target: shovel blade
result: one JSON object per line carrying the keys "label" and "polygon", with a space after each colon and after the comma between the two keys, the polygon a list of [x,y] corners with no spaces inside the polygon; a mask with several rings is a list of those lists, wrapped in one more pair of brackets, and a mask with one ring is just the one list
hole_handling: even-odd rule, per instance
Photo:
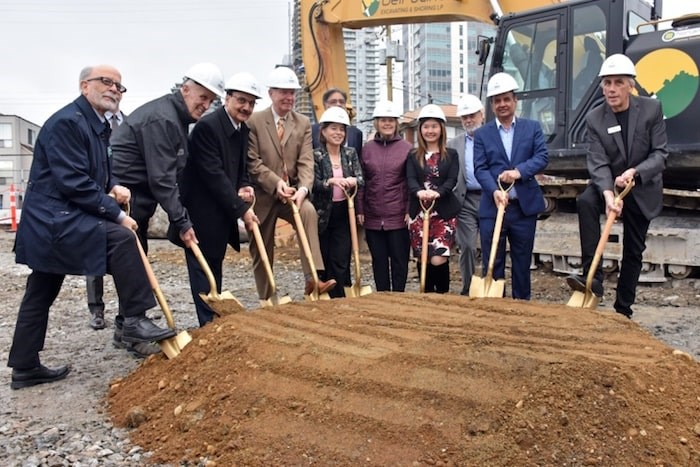
{"label": "shovel blade", "polygon": [[358,284],[354,284],[349,287],[344,287],[344,290],[346,297],[356,297],[365,296],[373,293],[371,286],[368,285],[362,286]]}
{"label": "shovel blade", "polygon": [[304,295],[305,300],[308,301],[328,300],[332,299],[331,298],[328,293],[318,294],[317,292],[313,292],[313,293],[308,295]]}
{"label": "shovel blade", "polygon": [[498,279],[498,280],[482,278],[483,277],[473,276],[470,285],[469,292],[469,296],[475,298],[501,298],[504,296],[505,286],[505,279]]}
{"label": "shovel blade", "polygon": [[176,337],[172,337],[158,342],[162,352],[165,354],[168,359],[172,359],[176,357],[180,354],[181,350],[179,346],[176,341]]}
{"label": "shovel blade", "polygon": [[266,299],[261,299],[260,302],[261,307],[269,307],[279,305],[283,305],[292,302],[292,298],[287,295],[280,297],[275,293],[270,298]]}
{"label": "shovel blade", "polygon": [[200,293],[199,296],[219,317],[234,314],[245,311],[245,308],[230,292],[226,291],[217,296],[210,294]]}
{"label": "shovel blade", "polygon": [[578,291],[574,291],[571,297],[567,303],[567,306],[577,308],[581,308],[596,309],[600,301],[599,297],[592,293],[582,292]]}

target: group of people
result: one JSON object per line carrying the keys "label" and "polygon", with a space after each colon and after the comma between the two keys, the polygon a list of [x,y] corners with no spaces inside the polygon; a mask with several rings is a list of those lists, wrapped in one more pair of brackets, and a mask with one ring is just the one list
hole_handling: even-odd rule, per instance
{"label": "group of people", "polygon": [[[292,223],[297,210],[308,239],[309,255],[301,254],[305,294],[344,295],[343,286],[350,284],[351,242],[348,202],[355,196],[357,223],[363,227],[371,256],[376,291],[405,291],[411,249],[415,258],[426,258],[425,292],[447,293],[450,285],[449,258],[458,247],[463,296],[467,294],[476,268],[477,233],[481,235],[482,269],[486,270],[499,205],[506,208],[495,260],[494,279],[505,278],[506,239],[510,246],[513,298],[530,300],[530,264],[538,215],[546,205],[535,175],[547,166],[547,147],[538,122],[516,116],[518,83],[508,73],[495,73],[487,84],[487,97],[495,118],[484,125],[484,106],[477,96],[465,95],[456,106],[465,131],[447,142],[446,116],[438,105],[428,104],[419,111],[416,148],[399,136],[399,113],[391,102],[380,102],[373,111],[374,137],[363,145],[361,132],[350,123],[344,90],[330,88],[323,96],[325,109],[317,125],[293,110],[300,81],[291,69],[278,66],[267,78],[270,107],[254,113],[255,104],[264,94],[253,75],[238,72],[225,82],[217,66],[205,62],[189,69],[178,88],[125,116],[118,110],[124,88],[118,70],[106,65],[84,68],[79,79],[81,96],[47,120],[38,137],[16,244],[16,260],[32,268],[20,308],[8,365],[13,368],[11,388],[20,388],[63,379],[71,367],[48,368],[40,363],[50,307],[58,294],[65,274],[87,275],[92,328],[105,328],[100,277],[111,273],[120,299],[113,341],[140,357],[158,351],[156,342],[173,337],[176,331],[156,326],[145,313],[156,305],[137,243],[146,251],[148,223],[159,203],[169,217],[168,239],[184,248],[195,309],[201,327],[215,318],[214,312],[199,296],[210,285],[191,247],[198,244],[220,290],[226,245],[239,250],[238,218],[251,230],[258,223],[267,257],[273,263],[275,226],[279,217]],[[625,202],[623,259],[614,309],[630,318],[649,221],[661,210],[661,177],[667,153],[663,117],[659,101],[631,95],[636,74],[631,60],[617,53],[606,60],[599,72],[605,103],[592,111],[587,118],[591,183],[578,200],[584,273],[589,269],[600,232],[598,218],[603,211],[622,214],[622,203],[614,203],[614,190],[634,181],[635,188]],[[249,245],[259,299],[266,300],[274,293],[257,242]],[[566,280],[576,291],[586,287],[582,276],[571,276]],[[592,288],[596,296],[604,294],[600,269]],[[218,97],[224,101],[220,109],[204,115]],[[89,290],[96,277],[99,287]]]}

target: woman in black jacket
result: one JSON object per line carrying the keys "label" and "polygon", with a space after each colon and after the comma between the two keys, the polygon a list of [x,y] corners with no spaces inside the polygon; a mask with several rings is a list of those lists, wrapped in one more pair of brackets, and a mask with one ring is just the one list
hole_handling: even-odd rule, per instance
{"label": "woman in black jacket", "polygon": [[334,278],[339,285],[329,292],[330,297],[345,297],[343,284],[349,283],[350,269],[351,240],[346,193],[350,194],[364,183],[359,159],[354,148],[344,146],[349,118],[346,111],[338,107],[331,107],[324,112],[320,120],[319,142],[321,147],[314,150],[314,167],[315,175],[312,196],[312,202],[317,211],[319,222],[318,230],[320,247],[325,267],[323,282]]}
{"label": "woman in black jacket", "polygon": [[[458,153],[454,150],[446,147],[445,115],[438,105],[428,104],[419,113],[419,122],[418,147],[410,153],[407,163],[407,180],[409,191],[409,228],[412,249],[416,258],[421,258],[424,214],[421,204],[426,207],[435,202],[429,217],[428,262],[426,270],[425,292],[445,293],[449,291],[449,258],[455,243],[456,229],[456,216],[460,209],[460,204],[452,191],[456,184],[459,171]],[[421,265],[419,261],[418,266],[419,272]]]}

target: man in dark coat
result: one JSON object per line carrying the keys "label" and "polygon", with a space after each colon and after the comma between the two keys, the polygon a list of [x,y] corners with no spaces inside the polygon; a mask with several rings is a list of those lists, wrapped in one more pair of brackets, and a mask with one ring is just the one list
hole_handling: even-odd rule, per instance
{"label": "man in dark coat", "polygon": [[[645,248],[646,234],[652,219],[659,215],[662,209],[663,187],[662,176],[668,154],[665,124],[660,102],[654,99],[631,95],[635,85],[636,70],[631,60],[623,54],[614,54],[607,58],[602,65],[599,74],[605,102],[593,110],[586,116],[588,147],[587,162],[591,182],[577,200],[584,276],[569,276],[566,281],[574,290],[585,291],[586,276],[591,266],[595,250],[600,238],[600,216],[603,212],[621,214],[624,206],[623,227],[623,252],[614,307],[617,313],[631,318],[633,312],[631,307],[635,301],[636,287],[642,267],[642,255]],[[603,295],[602,274],[602,260],[596,271],[591,288],[593,293],[599,297]],[[635,185],[628,196],[618,205],[614,204],[615,188],[621,189],[634,180]]]}
{"label": "man in dark coat", "polygon": [[[214,276],[219,291],[222,284],[222,266],[227,244],[240,251],[237,219],[241,217],[248,226],[257,219],[246,203],[251,201],[254,193],[247,174],[248,128],[245,123],[252,113],[257,99],[262,97],[261,91],[253,76],[247,73],[238,73],[227,80],[224,106],[205,116],[196,124],[189,138],[189,158],[183,173],[180,189],[182,202],[189,214],[197,233],[200,248]],[[186,260],[194,302],[200,326],[212,321],[215,313],[208,307],[198,294],[209,291],[210,285],[195,256],[190,249],[186,249]],[[176,243],[179,238],[176,231],[170,228],[168,237]]]}
{"label": "man in dark coat", "polygon": [[145,312],[156,305],[133,233],[137,226],[135,220],[121,211],[119,204],[129,202],[129,190],[113,183],[108,153],[110,129],[104,118],[104,112],[117,110],[118,94],[125,92],[119,72],[109,65],[93,67],[89,75],[80,80],[81,96],[49,118],[38,136],[15,247],[17,262],[28,265],[32,269],[18,314],[8,365],[13,368],[11,387],[16,389],[63,379],[70,371],[69,365],[51,369],[40,364],[39,353],[43,348],[48,322],[49,309],[59,292],[65,275],[97,275],[112,274],[124,314],[123,339],[128,342],[145,342],[158,341],[175,336],[175,331],[159,328],[147,318]]}

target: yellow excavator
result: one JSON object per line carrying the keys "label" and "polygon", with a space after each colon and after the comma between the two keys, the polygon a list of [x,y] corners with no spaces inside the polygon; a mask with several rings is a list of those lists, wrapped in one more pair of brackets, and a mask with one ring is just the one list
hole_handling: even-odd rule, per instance
{"label": "yellow excavator", "polygon": [[[585,115],[604,100],[598,84],[597,73],[604,58],[614,53],[626,53],[635,63],[638,72],[636,92],[662,100],[665,115],[670,153],[664,176],[665,212],[650,225],[640,282],[663,282],[667,276],[684,279],[700,269],[700,132],[694,130],[700,120],[700,14],[662,21],[662,1],[658,0],[653,4],[638,0],[300,0],[301,44],[306,84],[317,116],[323,109],[321,94],[330,87],[349,88],[342,29],[401,24],[456,21],[475,21],[497,25],[497,36],[479,43],[480,61],[491,53],[491,69],[487,76],[500,71],[509,72],[518,82],[519,115],[540,121],[549,149],[549,165],[539,179],[548,201],[548,211],[539,223],[535,245],[535,258],[562,273],[578,272],[580,268],[577,222],[575,215],[575,196],[587,183],[585,131]],[[614,228],[603,265],[605,271],[614,272],[621,257],[622,232]]]}

